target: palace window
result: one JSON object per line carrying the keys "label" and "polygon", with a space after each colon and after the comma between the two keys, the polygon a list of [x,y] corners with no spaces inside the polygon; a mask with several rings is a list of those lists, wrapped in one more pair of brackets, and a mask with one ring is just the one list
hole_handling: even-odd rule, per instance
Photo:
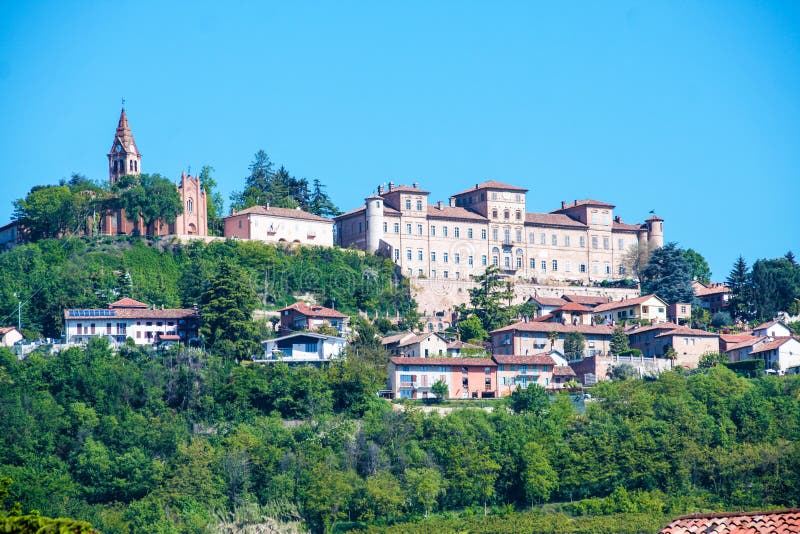
{"label": "palace window", "polygon": [[423,261],[423,251],[422,249],[418,249],[418,259],[419,261]]}
{"label": "palace window", "polygon": [[556,259],[552,260],[552,269],[553,271],[557,271],[558,269],[558,263]]}
{"label": "palace window", "polygon": [[460,231],[459,227],[455,227],[454,230],[454,236],[455,238],[459,238],[460,236]]}
{"label": "palace window", "polygon": [[421,200],[417,200],[416,205],[417,211],[422,211],[422,202]]}
{"label": "palace window", "polygon": [[584,236],[580,236],[579,240],[579,244],[580,248],[585,248],[585,238]]}
{"label": "palace window", "polygon": [[449,227],[445,226],[443,228],[443,237],[447,237],[448,235],[448,228]]}
{"label": "palace window", "polygon": [[418,224],[417,227],[418,235],[423,235],[423,226],[422,224]]}
{"label": "palace window", "polygon": [[431,258],[431,262],[434,263],[436,262],[436,255],[435,251],[432,251],[430,254]]}
{"label": "palace window", "polygon": [[406,209],[409,210],[411,209],[411,201],[410,199],[406,199],[405,204]]}
{"label": "palace window", "polygon": [[443,261],[444,263],[448,263],[449,258],[449,254],[446,252],[444,252],[443,255]]}
{"label": "palace window", "polygon": [[399,223],[394,223],[393,227],[394,233],[399,233],[399,229],[400,227]]}
{"label": "palace window", "polygon": [[482,229],[481,232],[481,238],[482,240],[486,240],[487,238],[487,233],[486,229]]}
{"label": "palace window", "polygon": [[542,271],[546,271],[547,269],[547,264],[546,260],[541,260],[540,267]]}
{"label": "palace window", "polygon": [[472,239],[473,237],[473,230],[472,228],[468,228],[467,231],[467,235],[468,239]]}
{"label": "palace window", "polygon": [[482,266],[486,266],[487,264],[487,257],[486,255],[482,255],[481,258],[481,264]]}
{"label": "palace window", "polygon": [[493,209],[492,212],[492,218],[495,219],[498,217],[498,211],[495,209]]}
{"label": "palace window", "polygon": [[569,247],[570,245],[570,237],[569,235],[565,235],[564,238],[564,247]]}
{"label": "palace window", "polygon": [[412,234],[412,226],[410,223],[406,225],[406,232],[408,235]]}
{"label": "palace window", "polygon": [[385,234],[388,230],[388,224],[387,222],[383,222],[383,230]]}

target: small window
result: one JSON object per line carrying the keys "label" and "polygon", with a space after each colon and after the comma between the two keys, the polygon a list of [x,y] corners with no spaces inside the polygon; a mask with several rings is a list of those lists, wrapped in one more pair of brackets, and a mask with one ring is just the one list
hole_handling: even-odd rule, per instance
{"label": "small window", "polygon": [[459,227],[454,227],[454,236],[455,238],[459,238],[460,236],[460,231]]}
{"label": "small window", "polygon": [[388,224],[387,222],[383,222],[383,230],[385,234],[388,230]]}
{"label": "small window", "polygon": [[418,224],[417,227],[418,235],[423,235],[423,226],[422,224]]}
{"label": "small window", "polygon": [[486,240],[487,238],[487,233],[486,229],[482,229],[481,232],[481,238],[482,240]]}
{"label": "small window", "polygon": [[557,271],[558,269],[558,263],[556,259],[552,260],[552,269],[553,271]]}
{"label": "small window", "polygon": [[551,245],[554,246],[554,247],[558,245],[558,241],[557,234],[552,234],[551,237]]}
{"label": "small window", "polygon": [[422,202],[421,200],[417,200],[416,205],[417,211],[422,211]]}
{"label": "small window", "polygon": [[486,255],[482,255],[481,258],[481,265],[483,266],[487,266],[487,257]]}
{"label": "small window", "polygon": [[400,227],[399,223],[394,223],[393,228],[394,233],[399,233],[399,229]]}
{"label": "small window", "polygon": [[467,231],[467,235],[468,239],[472,239],[473,237],[473,230],[472,228],[468,228]]}
{"label": "small window", "polygon": [[430,228],[430,235],[432,236],[436,236],[436,226],[434,225],[433,224]]}
{"label": "small window", "polygon": [[406,210],[410,210],[411,208],[411,201],[410,199],[406,199],[405,204]]}
{"label": "small window", "polygon": [[443,230],[443,237],[447,237],[448,235],[448,227],[446,226],[444,226],[442,232]]}
{"label": "small window", "polygon": [[423,251],[422,249],[418,249],[418,260],[421,261],[423,260]]}
{"label": "small window", "polygon": [[546,260],[541,260],[541,264],[540,265],[541,271],[546,271],[547,269],[547,264]]}
{"label": "small window", "polygon": [[412,226],[410,223],[406,225],[406,233],[409,235],[413,234],[412,233]]}
{"label": "small window", "polygon": [[492,212],[492,218],[496,219],[498,216],[498,211],[495,209],[493,209]]}
{"label": "small window", "polygon": [[585,238],[584,236],[580,236],[579,240],[579,244],[580,248],[585,248]]}
{"label": "small window", "polygon": [[449,258],[449,254],[446,252],[444,252],[443,255],[443,261],[444,263],[448,263]]}
{"label": "small window", "polygon": [[430,254],[431,258],[431,262],[436,262],[436,255],[435,251],[432,251]]}

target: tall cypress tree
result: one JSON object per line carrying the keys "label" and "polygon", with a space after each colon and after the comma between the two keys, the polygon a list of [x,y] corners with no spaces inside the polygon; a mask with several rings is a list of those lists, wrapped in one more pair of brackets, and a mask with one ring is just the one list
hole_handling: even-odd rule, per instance
{"label": "tall cypress tree", "polygon": [[731,291],[728,309],[735,321],[736,320],[746,321],[752,319],[752,307],[750,273],[746,263],[743,257],[739,256],[726,280],[726,284]]}

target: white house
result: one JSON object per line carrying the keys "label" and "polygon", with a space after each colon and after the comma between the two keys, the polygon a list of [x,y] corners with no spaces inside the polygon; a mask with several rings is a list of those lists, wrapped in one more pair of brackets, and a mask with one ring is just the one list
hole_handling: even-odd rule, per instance
{"label": "white house", "polygon": [[64,309],[64,321],[67,343],[84,343],[95,337],[105,337],[113,344],[122,344],[129,338],[137,345],[155,345],[159,338],[168,335],[177,335],[183,343],[195,340],[198,336],[199,315],[197,309],[170,309],[150,307],[146,304],[129,298],[124,298],[104,308],[96,309]]}
{"label": "white house", "polygon": [[774,338],[766,338],[766,342],[756,345],[750,353],[753,358],[763,359],[765,363],[765,369],[770,370],[774,370],[781,374],[791,370],[791,372],[800,372],[800,341],[792,337],[778,337]]}
{"label": "white house", "polygon": [[782,322],[778,320],[773,320],[761,324],[753,329],[753,335],[763,337],[787,337],[792,336],[793,332]]}
{"label": "white house", "polygon": [[268,242],[280,242],[333,247],[333,221],[329,219],[297,209],[280,208],[267,206],[255,206],[238,212],[234,211],[230,216],[224,217],[224,237],[229,238],[250,239]]}
{"label": "white house", "polygon": [[288,335],[263,341],[264,353],[264,359],[255,361],[266,362],[282,361],[288,363],[322,363],[340,357],[347,342],[344,338],[310,332],[298,332]]}
{"label": "white house", "polygon": [[655,323],[666,322],[667,318],[667,304],[661,299],[654,294],[642,296],[635,298],[601,304],[593,308],[592,312],[596,318],[602,318],[605,324],[613,324],[617,322],[636,320],[645,320]]}

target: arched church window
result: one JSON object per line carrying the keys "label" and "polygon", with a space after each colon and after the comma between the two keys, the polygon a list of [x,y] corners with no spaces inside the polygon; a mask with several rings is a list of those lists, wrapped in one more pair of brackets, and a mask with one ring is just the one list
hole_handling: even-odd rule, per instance
{"label": "arched church window", "polygon": [[133,171],[133,161],[132,159],[129,163],[129,170],[132,171]]}
{"label": "arched church window", "polygon": [[193,211],[193,201],[191,198],[187,200],[187,211],[188,213],[192,213]]}

